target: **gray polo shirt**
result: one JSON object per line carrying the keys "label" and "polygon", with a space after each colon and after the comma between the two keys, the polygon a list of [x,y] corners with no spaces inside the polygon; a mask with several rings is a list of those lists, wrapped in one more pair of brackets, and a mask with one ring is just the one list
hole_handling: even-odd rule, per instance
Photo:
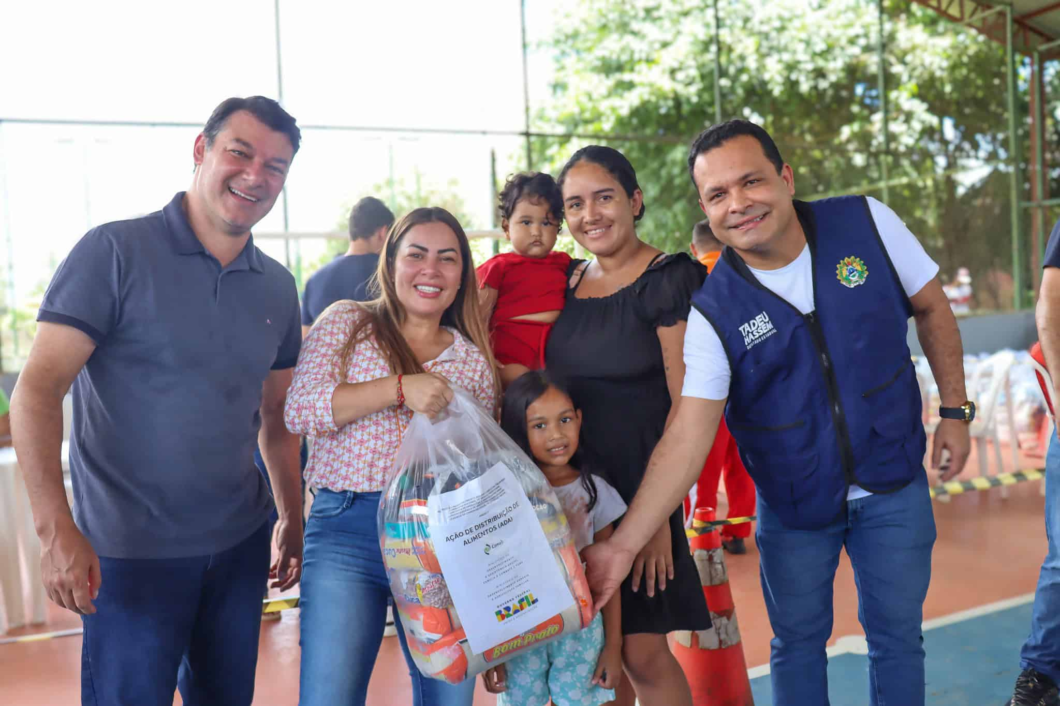
{"label": "gray polo shirt", "polygon": [[299,309],[295,280],[279,263],[258,251],[251,238],[239,256],[225,268],[198,242],[182,208],[183,193],[178,193],[163,210],[141,218],[102,225],[86,233],[59,267],[42,301],[37,320],[69,325],[89,335],[98,345],[73,384],[74,411],[70,453],[75,521],[100,556],[120,558],[172,558],[211,554],[237,545],[265,522],[273,503],[254,461],[263,383],[270,371],[295,366],[301,343]]}

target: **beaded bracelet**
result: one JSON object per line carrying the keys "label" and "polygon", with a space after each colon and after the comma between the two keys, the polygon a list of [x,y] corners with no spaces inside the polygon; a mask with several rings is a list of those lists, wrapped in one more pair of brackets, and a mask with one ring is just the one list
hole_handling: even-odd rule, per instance
{"label": "beaded bracelet", "polygon": [[403,391],[402,383],[402,379],[403,375],[399,374],[397,377],[397,395],[396,406],[400,408],[400,407],[404,406],[405,401],[405,397]]}

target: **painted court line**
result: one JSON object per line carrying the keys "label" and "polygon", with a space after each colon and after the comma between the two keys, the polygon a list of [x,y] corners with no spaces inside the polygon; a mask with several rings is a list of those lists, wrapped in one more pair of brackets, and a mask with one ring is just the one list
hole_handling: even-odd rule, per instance
{"label": "painted court line", "polygon": [[[921,628],[926,631],[959,623],[1033,602],[1035,593],[1029,593],[925,621]],[[826,653],[829,659],[842,654],[867,654],[867,644],[864,635],[848,635],[838,638],[835,644],[827,648]],[[770,665],[768,663],[748,669],[749,678],[753,679],[770,674]]]}

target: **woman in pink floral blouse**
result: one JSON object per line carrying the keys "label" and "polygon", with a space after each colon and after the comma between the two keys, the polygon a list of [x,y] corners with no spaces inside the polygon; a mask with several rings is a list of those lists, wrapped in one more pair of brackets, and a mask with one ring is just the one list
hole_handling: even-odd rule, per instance
{"label": "woman in pink floral blouse", "polygon": [[[479,314],[474,267],[466,235],[456,219],[442,208],[418,208],[397,222],[389,232],[376,276],[381,294],[367,304],[339,301],[321,315],[305,339],[288,396],[285,417],[288,429],[314,438],[305,480],[317,491],[306,529],[301,596],[301,706],[364,704],[370,677],[383,633],[390,588],[380,552],[375,513],[403,432],[415,411],[435,416],[452,401],[454,385],[468,390],[492,412],[498,388],[487,331]],[[414,706],[471,706],[475,680],[453,685],[421,677],[410,657],[402,628],[397,633],[412,677]]]}

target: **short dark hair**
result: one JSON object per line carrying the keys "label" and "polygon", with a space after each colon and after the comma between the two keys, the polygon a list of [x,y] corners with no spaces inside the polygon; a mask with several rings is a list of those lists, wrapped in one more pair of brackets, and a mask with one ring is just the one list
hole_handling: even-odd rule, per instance
{"label": "short dark hair", "polygon": [[390,228],[395,221],[395,217],[391,210],[379,199],[368,195],[358,201],[351,210],[349,218],[349,240],[365,239],[371,236],[381,228]]}
{"label": "short dark hair", "polygon": [[[585,161],[599,165],[609,172],[621,185],[629,198],[633,197],[635,191],[640,189],[635,170],[627,158],[620,152],[610,147],[598,145],[590,145],[577,150],[563,167],[558,178],[558,185],[561,191],[567,174],[571,168],[580,162]],[[643,202],[639,213],[634,214],[634,221],[639,221],[643,216],[647,205]]]}
{"label": "short dark hair", "polygon": [[247,111],[272,130],[283,133],[290,141],[295,155],[300,147],[300,131],[296,124],[295,118],[288,113],[274,100],[261,96],[252,96],[245,98],[234,97],[227,99],[217,106],[207,121],[202,131],[206,139],[206,146],[210,147],[232,114],[239,111]]}
{"label": "short dark hair", "polygon": [[713,233],[708,220],[704,219],[695,224],[693,231],[692,241],[698,250],[705,252],[709,252],[720,251],[724,246]]}
{"label": "short dark hair", "polygon": [[498,213],[502,219],[510,219],[518,202],[523,199],[542,200],[548,205],[551,215],[562,221],[564,213],[562,196],[556,182],[550,174],[535,172],[525,172],[510,176],[498,196]]}
{"label": "short dark hair", "polygon": [[784,161],[774,141],[767,131],[760,126],[747,120],[735,119],[713,125],[700,132],[694,140],[689,151],[688,160],[689,175],[698,192],[699,188],[695,181],[694,170],[694,164],[699,155],[714,149],[739,136],[749,136],[755,138],[761,146],[765,155],[774,166],[778,174],[783,170]]}

